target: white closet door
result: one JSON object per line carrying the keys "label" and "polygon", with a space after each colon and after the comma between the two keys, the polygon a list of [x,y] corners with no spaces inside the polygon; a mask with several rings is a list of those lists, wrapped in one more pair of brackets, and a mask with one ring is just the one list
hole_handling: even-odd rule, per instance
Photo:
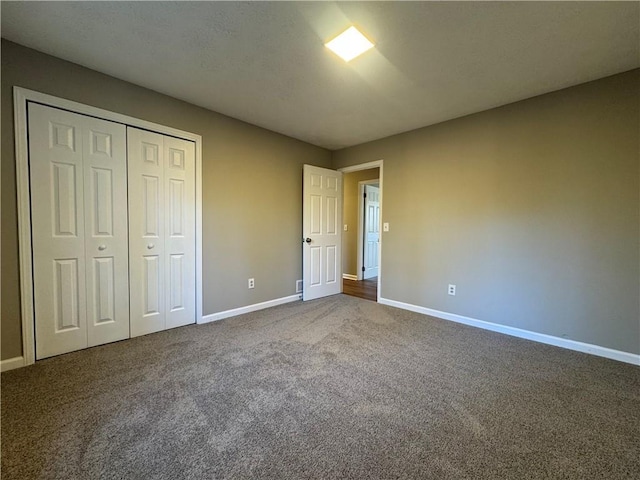
{"label": "white closet door", "polygon": [[[120,291],[128,291],[126,217],[124,227],[112,217],[109,225],[109,213],[127,206],[119,199],[126,198],[126,183],[123,176],[126,171],[125,126],[35,104],[29,104],[29,141],[36,343],[36,358],[43,358],[128,337],[128,322],[127,295],[119,295]],[[93,245],[95,220],[102,220],[100,235],[104,249],[91,252],[87,261],[86,249]],[[91,183],[96,173],[99,186]],[[104,163],[97,162],[98,157],[106,158]],[[114,291],[117,283],[121,290]]]}
{"label": "white closet door", "polygon": [[127,127],[128,145],[129,225],[130,284],[130,299],[131,337],[164,330],[165,326],[164,272],[165,268],[164,249],[164,184],[163,180],[164,160],[163,135]]}
{"label": "white closet door", "polygon": [[85,123],[83,148],[84,156],[85,235],[88,343],[89,347],[129,338],[129,289],[127,195],[126,130],[124,125],[86,117]]}
{"label": "white closet door", "polygon": [[36,358],[39,359],[87,347],[84,239],[84,227],[82,121],[74,114],[31,104],[29,110],[30,187],[31,191],[36,348]]}
{"label": "white closet door", "polygon": [[165,179],[165,245],[167,270],[165,278],[166,292],[166,329],[186,325],[195,322],[195,143],[171,137],[164,137]]}
{"label": "white closet door", "polygon": [[188,324],[195,323],[195,145],[191,142],[128,127],[129,187],[129,217],[130,221],[129,238],[131,291],[130,296],[131,336],[137,336]]}

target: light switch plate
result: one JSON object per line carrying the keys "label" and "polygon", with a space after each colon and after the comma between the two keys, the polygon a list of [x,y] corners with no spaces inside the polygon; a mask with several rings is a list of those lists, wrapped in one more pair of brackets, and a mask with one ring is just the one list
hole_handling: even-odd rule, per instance
{"label": "light switch plate", "polygon": [[389,224],[388,222],[384,222],[383,225],[383,230],[384,232],[388,232],[389,230]]}
{"label": "light switch plate", "polygon": [[348,225],[346,224],[344,224],[344,231],[348,231]]}

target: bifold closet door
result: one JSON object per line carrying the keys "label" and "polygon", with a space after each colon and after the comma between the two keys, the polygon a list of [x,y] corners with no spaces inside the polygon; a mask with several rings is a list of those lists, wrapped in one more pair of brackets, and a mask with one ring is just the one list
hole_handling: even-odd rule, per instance
{"label": "bifold closet door", "polygon": [[129,337],[129,306],[127,229],[126,130],[122,125],[36,104],[29,104],[29,148],[36,349],[36,358],[40,359]]}
{"label": "bifold closet door", "polygon": [[138,336],[195,322],[195,143],[134,128],[127,127],[128,151],[130,281],[131,285],[130,298],[131,336]]}

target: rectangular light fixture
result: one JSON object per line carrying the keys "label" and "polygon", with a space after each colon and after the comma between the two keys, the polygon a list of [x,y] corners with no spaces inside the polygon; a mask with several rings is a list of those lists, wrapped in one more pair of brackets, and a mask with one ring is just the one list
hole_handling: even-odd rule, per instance
{"label": "rectangular light fixture", "polygon": [[348,62],[349,61],[370,49],[375,45],[368,40],[368,39],[353,26],[352,26],[345,31],[324,45]]}

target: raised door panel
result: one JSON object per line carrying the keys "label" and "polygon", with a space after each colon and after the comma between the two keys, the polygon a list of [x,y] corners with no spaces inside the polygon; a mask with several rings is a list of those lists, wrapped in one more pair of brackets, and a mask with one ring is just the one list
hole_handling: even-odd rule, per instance
{"label": "raised door panel", "polygon": [[82,318],[83,312],[80,312],[80,306],[81,298],[80,289],[81,281],[79,268],[77,259],[54,259],[52,284],[54,293],[53,299],[54,307],[53,313],[54,319],[54,329],[56,333],[68,331],[76,331],[82,328]]}
{"label": "raised door panel", "polygon": [[165,198],[163,203],[165,216],[164,228],[165,244],[165,263],[168,267],[164,273],[165,290],[166,329],[195,323],[195,158],[195,146],[194,142],[168,137],[164,137],[164,158],[165,162],[164,177]]}
{"label": "raised door panel", "polygon": [[185,181],[181,179],[169,179],[168,186],[169,204],[168,217],[169,215],[168,228],[168,234],[170,238],[184,237],[186,232],[185,230],[186,202]]}
{"label": "raised door panel", "polygon": [[[325,196],[326,210],[326,219],[324,225],[325,238],[324,245],[324,255],[326,262],[324,283],[327,288],[332,288],[341,283],[338,276],[339,268],[337,263],[339,249],[338,242],[341,242],[340,229],[338,223],[338,205],[337,178],[329,177],[326,180],[326,192]],[[336,293],[340,293],[338,287]]]}
{"label": "raised door panel", "polygon": [[308,235],[322,235],[322,196],[319,194],[311,194],[309,200],[309,226]]}
{"label": "raised door panel", "polygon": [[88,345],[93,346],[124,339],[129,337],[129,288],[127,194],[127,167],[126,126],[88,117],[83,130],[83,147],[85,182],[85,247],[87,263],[87,315]]}
{"label": "raised door panel", "polygon": [[52,191],[52,199],[51,206],[53,210],[53,236],[58,237],[78,238],[78,211],[81,193],[77,187],[77,171],[78,167],[74,164],[58,162],[51,162],[50,187]]}
{"label": "raised door panel", "polygon": [[167,297],[169,301],[168,308],[169,312],[184,310],[187,302],[184,282],[185,282],[185,254],[173,254],[169,256],[169,285]]}
{"label": "raised door panel", "polygon": [[162,313],[161,302],[162,296],[161,264],[159,256],[155,255],[143,255],[142,259],[143,283],[142,290],[143,295],[142,300],[142,313],[143,317],[155,316]]}
{"label": "raised door panel", "polygon": [[33,265],[36,347],[36,358],[39,359],[87,347],[85,266],[84,245],[84,202],[82,138],[83,116],[36,104],[29,104],[29,142]]}
{"label": "raised door panel", "polygon": [[143,229],[141,233],[144,239],[156,241],[161,237],[160,227],[162,214],[160,192],[161,194],[161,179],[159,175],[141,175],[141,197],[139,205],[141,209],[140,215],[141,215]]}
{"label": "raised door panel", "polygon": [[322,284],[322,247],[318,246],[309,246],[309,252],[310,260],[308,265],[309,275],[309,287],[320,287]]}
{"label": "raised door panel", "polygon": [[164,136],[128,126],[127,130],[128,140],[128,175],[129,193],[128,197],[129,217],[130,299],[130,326],[131,336],[138,336],[166,329],[165,278],[166,265],[165,230]]}
{"label": "raised door panel", "polygon": [[90,317],[94,324],[113,324],[116,320],[116,278],[114,266],[115,262],[113,257],[93,258],[93,272],[94,276],[92,285],[93,303],[94,307]]}
{"label": "raised door panel", "polygon": [[325,256],[326,260],[326,272],[325,283],[329,285],[337,282],[338,267],[337,262],[337,247],[334,245],[330,245],[325,248],[326,254]]}
{"label": "raised door panel", "polygon": [[111,169],[103,168],[90,167],[89,172],[89,184],[91,208],[89,212],[90,220],[89,224],[91,236],[94,238],[98,237],[105,238],[114,236],[114,194],[113,173]]}

